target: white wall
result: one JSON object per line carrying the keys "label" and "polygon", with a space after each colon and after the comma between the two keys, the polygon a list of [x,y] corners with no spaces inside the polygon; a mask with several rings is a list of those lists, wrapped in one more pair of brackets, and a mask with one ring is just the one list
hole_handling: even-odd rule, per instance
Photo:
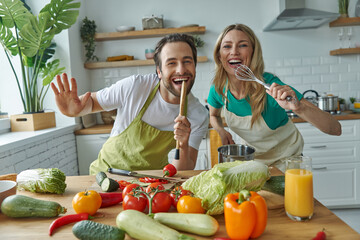
{"label": "white wall", "polygon": [[[217,36],[227,25],[235,23],[242,23],[251,27],[257,35],[261,41],[267,70],[276,73],[285,82],[292,85],[302,92],[308,89],[313,89],[321,92],[326,91],[347,99],[351,96],[360,98],[360,55],[329,56],[329,51],[338,48],[339,44],[337,35],[339,28],[329,28],[328,23],[316,29],[292,30],[269,32],[263,32],[263,28],[279,13],[279,0],[185,0],[181,1],[171,0],[138,0],[134,1],[120,0],[87,0],[82,2],[81,11],[78,21],[57,44],[61,47],[57,52],[70,75],[76,77],[79,87],[79,95],[90,90],[95,91],[105,86],[105,78],[113,82],[132,74],[155,72],[155,66],[130,67],[111,69],[87,70],[83,69],[84,52],[79,35],[81,21],[86,16],[97,23],[97,32],[114,32],[116,27],[122,25],[135,26],[137,30],[142,30],[142,17],[146,16],[163,14],[165,27],[177,27],[189,24],[198,24],[206,27],[206,33],[200,36],[205,42],[204,48],[199,50],[199,55],[206,55],[210,61],[206,63],[199,63],[197,69],[197,78],[192,92],[202,101],[206,98],[213,74],[213,61],[212,52]],[[137,59],[145,59],[144,52],[145,48],[154,47],[159,38],[150,38],[146,39],[138,39],[97,42],[96,54],[102,62],[109,56],[124,55],[132,55]],[[4,110],[8,111],[21,108],[21,104],[16,96],[17,92],[15,82],[1,51],[0,52],[0,65],[1,69],[0,86],[0,101]],[[306,0],[306,5],[311,8],[334,12],[338,11],[337,0]],[[360,43],[360,26],[353,26],[353,40]],[[52,93],[48,92],[49,108],[56,108]],[[349,15],[353,17],[356,0],[350,0]],[[46,0],[30,0],[29,4],[35,3],[42,5]]]}
{"label": "white wall", "polygon": [[[279,14],[279,0],[238,0],[214,1],[201,0],[193,1],[189,0],[179,1],[172,0],[168,1],[156,0],[151,1],[141,0],[134,2],[114,0],[107,0],[102,6],[103,11],[98,11],[98,2],[94,0],[88,0],[86,4],[86,16],[95,21],[98,27],[98,32],[113,32],[119,25],[135,26],[137,31],[142,29],[141,17],[153,14],[158,15],[163,14],[165,27],[178,27],[183,25],[195,23],[206,27],[206,33],[200,36],[205,42],[205,47],[199,51],[199,55],[206,55],[209,59],[209,63],[199,63],[197,69],[197,79],[192,92],[203,102],[206,98],[213,74],[213,47],[219,34],[226,25],[237,23],[242,23],[251,27],[257,35],[262,44],[264,57],[266,65],[266,70],[276,73],[282,80],[303,92],[308,89],[314,89],[320,93],[325,91],[346,99],[352,96],[360,98],[360,63],[359,55],[330,56],[329,51],[339,47],[338,36],[339,28],[329,28],[328,23],[316,29],[290,30],[270,32],[264,32],[263,28]],[[101,61],[105,61],[106,57],[125,54],[132,55],[137,59],[144,59],[144,50],[155,45],[160,38],[151,38],[147,39],[139,39],[98,42],[96,53]],[[132,74],[154,72],[154,66],[133,67],[110,69],[91,70],[91,90],[97,90],[105,86],[105,79],[115,82],[122,78]],[[311,1],[306,1],[307,7],[332,12],[338,12],[337,1],[319,0]],[[353,26],[353,44],[360,41],[360,26]],[[354,17],[354,6],[357,0],[351,0],[349,10],[350,17]]]}

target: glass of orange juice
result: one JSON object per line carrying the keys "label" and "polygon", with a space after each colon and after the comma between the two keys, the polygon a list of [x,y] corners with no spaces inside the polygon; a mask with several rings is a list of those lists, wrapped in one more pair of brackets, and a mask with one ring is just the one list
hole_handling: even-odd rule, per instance
{"label": "glass of orange juice", "polygon": [[295,156],[285,159],[285,211],[289,218],[295,221],[303,221],[310,220],[313,215],[314,206],[313,191],[313,186],[312,161],[311,157],[305,156]]}

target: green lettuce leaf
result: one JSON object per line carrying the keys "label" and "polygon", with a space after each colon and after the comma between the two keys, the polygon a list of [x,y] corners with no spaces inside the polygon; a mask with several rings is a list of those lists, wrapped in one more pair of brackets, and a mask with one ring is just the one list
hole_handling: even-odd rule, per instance
{"label": "green lettuce leaf", "polygon": [[228,162],[215,165],[211,170],[203,172],[196,176],[192,177],[182,184],[183,188],[192,192],[195,196],[202,199],[202,206],[207,210],[207,214],[213,215],[222,214],[223,212],[223,201],[227,194],[238,192],[244,189],[251,191],[259,191],[269,177],[269,171],[267,166],[259,162],[253,161],[236,161],[234,162]]}
{"label": "green lettuce leaf", "polygon": [[66,184],[65,182],[66,178],[65,174],[60,170],[56,168],[43,169],[39,168],[40,169],[33,169],[27,170],[20,172],[17,176],[17,188],[20,190],[26,190],[31,192],[42,193],[54,193],[61,194],[65,192]]}

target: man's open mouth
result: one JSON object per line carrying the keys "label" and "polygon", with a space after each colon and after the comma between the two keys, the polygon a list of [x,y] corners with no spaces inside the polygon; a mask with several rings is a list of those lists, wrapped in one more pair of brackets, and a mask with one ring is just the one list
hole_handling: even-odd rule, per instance
{"label": "man's open mouth", "polygon": [[173,79],[173,82],[177,85],[181,85],[183,81],[187,81],[188,80],[187,76],[186,78],[182,77],[183,78],[177,78]]}

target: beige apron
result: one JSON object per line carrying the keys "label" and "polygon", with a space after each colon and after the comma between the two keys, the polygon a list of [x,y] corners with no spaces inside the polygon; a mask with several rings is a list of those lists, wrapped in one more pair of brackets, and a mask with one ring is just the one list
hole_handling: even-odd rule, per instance
{"label": "beige apron", "polygon": [[251,146],[255,148],[255,159],[260,161],[267,165],[273,165],[283,170],[283,165],[280,160],[287,157],[295,155],[299,155],[302,153],[304,142],[300,133],[292,121],[289,120],[285,125],[274,130],[270,129],[261,115],[251,129],[251,120],[252,116],[241,117],[227,110],[227,100],[225,100],[224,113],[225,121],[230,129],[242,138],[240,144],[243,144]]}
{"label": "beige apron", "polygon": [[106,171],[109,167],[128,170],[140,170],[161,169],[168,164],[168,153],[175,148],[176,144],[173,131],[162,131],[151,126],[141,120],[142,117],[156,94],[160,84],[158,84],[152,91],[138,115],[124,131],[118,135],[110,138],[105,142],[96,160],[90,165],[90,174],[95,174],[100,171]]}

